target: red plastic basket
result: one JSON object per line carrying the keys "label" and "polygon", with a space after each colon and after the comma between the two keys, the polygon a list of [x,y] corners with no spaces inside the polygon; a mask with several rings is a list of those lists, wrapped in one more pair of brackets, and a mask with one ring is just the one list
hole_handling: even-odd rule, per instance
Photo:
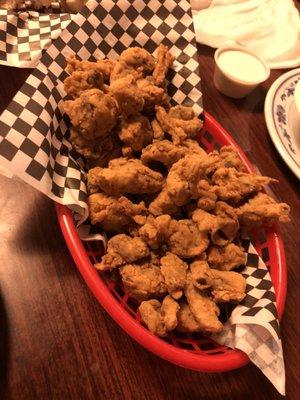
{"label": "red plastic basket", "polygon": [[[140,318],[137,312],[137,304],[130,299],[123,289],[122,284],[111,279],[109,273],[98,273],[93,265],[100,260],[103,253],[102,245],[98,242],[82,242],[79,237],[74,224],[71,212],[67,207],[56,203],[56,209],[60,225],[67,244],[77,266],[88,286],[100,303],[113,319],[133,338],[143,346],[157,355],[173,363],[189,369],[205,372],[223,372],[238,368],[248,363],[249,359],[246,354],[238,350],[234,350],[216,343],[212,340],[199,334],[185,334],[173,332],[166,338],[162,339],[152,334],[140,324]],[[281,318],[284,308],[286,293],[286,265],[283,245],[278,228],[275,226],[271,228],[261,230],[255,233],[252,241],[256,249],[265,262],[269,269],[275,290],[279,317]],[[253,167],[237,144],[223,128],[209,114],[205,112],[205,122],[199,137],[201,145],[209,152],[223,145],[232,145],[238,152],[245,165],[247,171],[253,171]]]}

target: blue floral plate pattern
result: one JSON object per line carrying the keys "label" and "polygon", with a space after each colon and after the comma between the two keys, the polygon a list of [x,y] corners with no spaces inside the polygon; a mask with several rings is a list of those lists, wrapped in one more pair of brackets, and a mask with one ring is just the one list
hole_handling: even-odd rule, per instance
{"label": "blue floral plate pattern", "polygon": [[274,144],[284,161],[300,180],[300,115],[296,107],[294,96],[295,87],[300,78],[300,68],[297,68],[286,73],[279,77],[271,86],[266,97],[265,104],[265,117],[268,130],[271,138]]}

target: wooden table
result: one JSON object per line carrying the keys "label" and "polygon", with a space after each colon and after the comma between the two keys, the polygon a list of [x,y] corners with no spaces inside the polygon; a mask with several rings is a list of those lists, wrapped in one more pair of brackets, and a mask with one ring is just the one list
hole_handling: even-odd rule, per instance
{"label": "wooden table", "polygon": [[[236,371],[220,374],[201,374],[180,368],[158,358],[137,344],[115,324],[97,302],[83,281],[68,251],[58,225],[53,202],[19,180],[0,177],[1,242],[0,249],[0,366],[0,399],[36,400],[58,399],[79,400],[93,399],[126,400],[204,400],[277,399],[281,397],[258,369],[251,364]],[[300,253],[299,230],[300,213],[299,194],[299,182],[281,160],[269,137],[264,121],[263,106],[266,92],[272,83],[282,72],[274,71],[266,83],[244,100],[234,101],[218,93],[212,84],[213,66],[213,50],[200,46],[199,51],[200,67],[205,108],[229,131],[262,173],[278,179],[281,183],[271,188],[275,197],[290,204],[292,208],[292,223],[282,227],[288,266],[288,293],[285,312],[281,326],[287,377],[287,398],[293,400],[300,398],[300,381],[299,328],[300,324],[299,267]],[[0,86],[1,90],[0,111],[4,110],[31,71],[0,67]]]}

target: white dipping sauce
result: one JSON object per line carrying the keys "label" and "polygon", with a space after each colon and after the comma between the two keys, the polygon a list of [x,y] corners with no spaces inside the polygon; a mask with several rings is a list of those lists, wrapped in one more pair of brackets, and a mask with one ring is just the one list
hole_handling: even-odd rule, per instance
{"label": "white dipping sauce", "polygon": [[221,53],[218,58],[217,62],[220,68],[226,73],[233,77],[250,83],[262,81],[266,78],[266,70],[264,66],[259,59],[252,55],[244,52],[233,50],[229,50]]}

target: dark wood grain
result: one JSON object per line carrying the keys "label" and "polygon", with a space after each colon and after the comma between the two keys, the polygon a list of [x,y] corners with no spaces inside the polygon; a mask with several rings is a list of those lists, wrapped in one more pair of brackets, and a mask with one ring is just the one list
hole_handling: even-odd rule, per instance
{"label": "dark wood grain", "polygon": [[[278,393],[257,368],[250,364],[236,371],[220,374],[202,374],[177,367],[160,359],[138,345],[117,326],[99,305],[82,280],[64,242],[57,222],[53,204],[50,200],[19,180],[0,177],[0,230],[1,234],[0,259],[0,399],[14,400],[49,399],[169,400],[202,400],[279,399]],[[288,292],[285,312],[281,326],[287,376],[287,399],[294,400],[300,398],[299,353],[300,300],[299,269],[300,250],[299,231],[300,210],[299,199],[299,183],[281,160],[269,137],[264,121],[263,108],[265,94],[271,83],[283,72],[274,70],[266,83],[244,100],[236,101],[221,95],[213,86],[212,79],[214,66],[212,49],[200,46],[199,55],[205,108],[227,129],[246,152],[250,159],[262,173],[277,178],[281,183],[272,186],[272,192],[278,200],[288,202],[292,208],[292,223],[282,227],[288,266]],[[0,67],[0,112],[4,109],[31,71]]]}

